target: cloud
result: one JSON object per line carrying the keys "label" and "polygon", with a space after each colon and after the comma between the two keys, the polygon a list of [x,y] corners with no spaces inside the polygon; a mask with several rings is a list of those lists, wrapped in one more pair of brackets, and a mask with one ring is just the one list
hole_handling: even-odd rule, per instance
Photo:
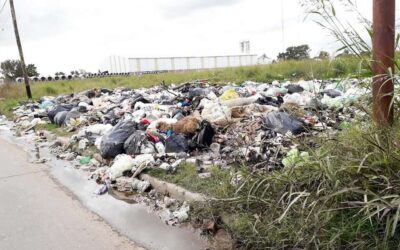
{"label": "cloud", "polygon": [[178,17],[190,14],[194,12],[201,11],[205,9],[209,9],[217,7],[224,7],[231,6],[238,3],[244,0],[174,0],[168,0],[168,2],[164,0],[161,4],[162,8],[167,16],[174,16]]}
{"label": "cloud", "polygon": [[[282,42],[281,21],[281,0],[153,0],[149,1],[131,0],[116,0],[111,2],[107,0],[34,0],[19,0],[15,2],[26,61],[36,64],[42,74],[51,74],[57,71],[68,71],[81,68],[91,71],[97,71],[102,61],[109,55],[119,55],[128,57],[169,56],[202,56],[235,54],[240,52],[239,42],[244,39],[250,40],[252,53],[263,54],[273,57],[290,45],[309,44],[316,54],[322,49],[331,51],[338,46],[331,46],[332,37],[309,19],[304,22],[304,12],[294,0],[283,0],[285,8],[285,43]],[[12,58],[18,58],[18,52],[15,42],[9,7],[0,14],[0,61]],[[359,4],[364,8],[369,16],[372,0],[360,0]]]}
{"label": "cloud", "polygon": [[[44,6],[45,0],[39,0],[33,4],[33,2],[27,0],[23,0],[15,3],[18,26],[21,38],[23,41],[28,40],[35,40],[43,38],[49,38],[61,34],[68,25],[68,21],[62,8],[55,4],[50,3]],[[15,42],[14,32],[12,22],[9,5],[7,4],[0,18],[0,43],[4,46],[14,44]]]}

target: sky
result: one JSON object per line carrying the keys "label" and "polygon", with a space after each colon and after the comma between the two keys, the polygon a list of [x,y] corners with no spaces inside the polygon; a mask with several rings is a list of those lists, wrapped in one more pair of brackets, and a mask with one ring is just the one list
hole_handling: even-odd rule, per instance
{"label": "sky", "polygon": [[[122,0],[14,0],[26,63],[34,63],[42,75],[53,74],[58,71],[68,72],[79,69],[95,72],[100,68],[102,62],[110,55],[116,55],[128,57],[196,56],[231,55],[240,54],[240,40],[250,40],[252,53],[260,55],[265,54],[273,59],[288,46],[309,44],[312,50],[310,55],[316,55],[322,50],[332,52],[339,47],[328,33],[314,22],[312,18],[305,19],[305,12],[296,0]],[[0,15],[0,62],[9,59],[19,59],[8,2]],[[363,14],[370,19],[373,0],[358,0],[358,7]],[[284,44],[282,37],[282,15],[284,22]],[[350,14],[344,13],[345,17],[351,18]],[[4,0],[0,0],[0,9]]]}

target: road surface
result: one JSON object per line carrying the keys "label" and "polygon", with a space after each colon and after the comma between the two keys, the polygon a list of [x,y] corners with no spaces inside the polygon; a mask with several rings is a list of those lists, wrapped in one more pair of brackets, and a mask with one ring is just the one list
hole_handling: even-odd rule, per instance
{"label": "road surface", "polygon": [[50,177],[47,166],[28,163],[28,155],[16,146],[8,143],[0,138],[0,249],[11,250],[15,249],[22,250],[27,249],[31,250],[62,249],[94,249],[98,250],[105,249],[143,249],[134,245],[131,241],[114,230],[98,216],[92,213],[82,206],[78,200]]}

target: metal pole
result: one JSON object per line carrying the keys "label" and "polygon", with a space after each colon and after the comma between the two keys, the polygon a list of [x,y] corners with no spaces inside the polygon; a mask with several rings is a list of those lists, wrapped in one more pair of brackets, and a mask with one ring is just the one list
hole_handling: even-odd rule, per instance
{"label": "metal pole", "polygon": [[281,21],[282,37],[282,44],[283,50],[281,51],[285,52],[286,49],[285,44],[285,24],[284,7],[284,0],[281,0]]}
{"label": "metal pole", "polygon": [[20,39],[19,34],[17,23],[15,10],[13,0],[9,0],[10,4],[11,13],[12,15],[13,23],[16,39],[17,44],[19,52],[21,64],[21,66],[24,78],[26,90],[27,95],[28,99],[32,99],[32,95],[29,83],[29,79],[27,73],[22,47]]}
{"label": "metal pole", "polygon": [[395,0],[373,0],[373,7],[373,70],[374,74],[373,83],[373,115],[375,123],[379,126],[385,126],[393,123],[393,96],[394,86],[389,72],[394,73],[395,40]]}

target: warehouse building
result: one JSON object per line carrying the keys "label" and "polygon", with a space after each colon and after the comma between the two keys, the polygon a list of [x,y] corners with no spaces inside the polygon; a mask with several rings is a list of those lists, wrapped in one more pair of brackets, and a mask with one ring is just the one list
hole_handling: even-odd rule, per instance
{"label": "warehouse building", "polygon": [[218,56],[192,57],[171,57],[137,58],[129,58],[118,56],[110,56],[104,61],[100,69],[101,71],[110,73],[131,73],[133,74],[144,73],[178,71],[199,70],[214,69],[222,68],[246,66],[250,66],[260,64],[257,55],[246,54],[244,55]]}

